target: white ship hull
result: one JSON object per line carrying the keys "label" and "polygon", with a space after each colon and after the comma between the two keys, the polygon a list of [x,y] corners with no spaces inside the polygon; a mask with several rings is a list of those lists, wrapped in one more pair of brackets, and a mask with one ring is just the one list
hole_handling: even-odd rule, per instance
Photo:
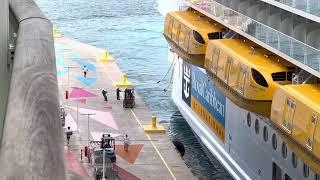
{"label": "white ship hull", "polygon": [[[253,113],[239,107],[229,100],[213,83],[208,77],[203,69],[190,65],[191,69],[191,76],[185,66],[184,61],[171,51],[168,51],[168,55],[169,61],[175,61],[173,80],[172,99],[179,109],[181,113],[193,130],[212,153],[232,176],[236,179],[272,180],[276,178],[287,179],[294,179],[298,180],[315,178],[315,174],[310,168],[308,177],[305,177],[303,170],[303,162],[298,158],[297,168],[292,166],[292,151],[286,144],[286,158],[283,154],[283,141],[280,136],[278,131],[273,127],[268,119],[260,117]],[[212,93],[211,99],[215,99],[210,103],[214,107],[202,106],[208,110],[217,109],[217,103],[225,111],[219,114],[224,115],[224,139],[221,139],[221,134],[217,135],[195,111],[185,99],[185,92],[192,94],[195,89],[192,85],[196,85],[202,97],[209,97],[206,93]],[[267,140],[264,139],[264,129],[267,129]],[[192,75],[192,70],[198,71],[196,76]],[[190,76],[189,80],[185,81],[185,76]],[[276,143],[272,141],[274,135],[276,138]],[[247,118],[250,113],[250,122],[249,124]],[[197,79],[195,83],[193,78]],[[273,143],[277,146],[274,148]],[[215,112],[212,113],[215,117]]]}

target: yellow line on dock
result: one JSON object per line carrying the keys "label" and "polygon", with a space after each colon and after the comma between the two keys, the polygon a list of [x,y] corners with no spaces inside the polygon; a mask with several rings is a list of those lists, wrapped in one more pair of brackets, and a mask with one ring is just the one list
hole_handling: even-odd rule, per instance
{"label": "yellow line on dock", "polygon": [[[155,145],[151,140],[150,136],[146,133],[145,133],[149,141],[152,145],[156,151],[162,161],[166,167],[173,179],[176,180],[176,178],[172,171],[163,157],[158,149]],[[132,114],[133,114],[136,120],[140,126],[141,127],[143,128],[142,124],[141,123],[141,122],[132,109],[130,109]],[[106,67],[105,69],[104,67],[105,71],[112,82],[114,82],[114,81],[108,71],[106,71]]]}

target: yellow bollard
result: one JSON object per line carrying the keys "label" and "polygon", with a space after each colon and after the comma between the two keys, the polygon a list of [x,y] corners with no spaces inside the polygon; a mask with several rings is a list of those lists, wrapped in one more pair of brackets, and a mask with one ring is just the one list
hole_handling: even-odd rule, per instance
{"label": "yellow bollard", "polygon": [[165,131],[164,127],[162,125],[158,124],[157,123],[156,116],[154,115],[152,115],[151,120],[151,125],[144,125],[143,127],[145,132],[148,133],[164,133]]}
{"label": "yellow bollard", "polygon": [[152,115],[152,128],[157,128],[156,121],[156,116],[154,115]]}
{"label": "yellow bollard", "polygon": [[127,82],[127,77],[125,71],[122,75],[122,83],[126,84],[125,83]]}
{"label": "yellow bollard", "polygon": [[107,51],[104,51],[102,56],[98,56],[97,60],[100,62],[114,62],[114,58],[112,56],[111,57]]}
{"label": "yellow bollard", "polygon": [[53,26],[52,31],[53,38],[56,38],[63,37],[63,34],[58,33],[57,29],[54,27]]}
{"label": "yellow bollard", "polygon": [[133,87],[134,86],[133,83],[132,83],[128,81],[127,82],[127,77],[125,72],[123,72],[122,75],[122,80],[119,82],[114,82],[113,85],[115,87]]}

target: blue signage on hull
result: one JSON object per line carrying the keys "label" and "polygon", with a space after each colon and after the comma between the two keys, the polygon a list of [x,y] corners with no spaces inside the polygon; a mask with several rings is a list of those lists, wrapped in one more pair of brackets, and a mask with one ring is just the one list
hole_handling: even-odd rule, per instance
{"label": "blue signage on hull", "polygon": [[218,87],[214,86],[214,85],[205,72],[204,72],[199,68],[195,66],[191,66],[191,95],[199,101],[215,118],[219,121],[221,125],[225,126],[225,114],[226,98],[222,92],[220,91]]}
{"label": "blue signage on hull", "polygon": [[183,62],[182,65],[182,76],[183,74],[182,81],[182,98],[189,107],[192,107],[190,106],[191,104],[191,65],[185,62]]}

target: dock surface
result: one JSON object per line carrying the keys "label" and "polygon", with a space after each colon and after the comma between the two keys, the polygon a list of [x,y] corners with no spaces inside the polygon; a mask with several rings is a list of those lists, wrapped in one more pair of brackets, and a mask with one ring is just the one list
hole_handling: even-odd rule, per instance
{"label": "dock surface", "polygon": [[[116,147],[117,161],[114,165],[113,168],[121,179],[151,179],[155,180],[176,179],[196,179],[188,168],[170,140],[165,133],[149,134],[145,133],[141,126],[151,124],[151,115],[148,111],[141,97],[135,92],[136,107],[132,109],[126,109],[122,107],[122,96],[120,101],[116,99],[116,89],[111,83],[122,80],[122,73],[115,62],[97,62],[97,56],[103,56],[104,50],[73,40],[62,37],[55,38],[55,43],[57,70],[60,98],[66,108],[67,114],[65,128],[69,126],[74,132],[71,137],[69,146],[65,141],[65,161],[69,179],[92,179],[93,173],[92,165],[88,162],[87,158],[83,157],[83,162],[80,162],[80,152],[88,143],[88,137],[90,141],[99,141],[103,133],[111,133],[116,140]],[[131,142],[128,153],[123,150],[123,137],[127,134]],[[85,64],[89,71],[86,78],[84,78],[82,69]],[[104,101],[101,91],[103,89],[107,91],[108,101]],[[68,99],[66,99],[65,92],[68,89]],[[88,116],[84,115],[92,113],[88,121]]]}

